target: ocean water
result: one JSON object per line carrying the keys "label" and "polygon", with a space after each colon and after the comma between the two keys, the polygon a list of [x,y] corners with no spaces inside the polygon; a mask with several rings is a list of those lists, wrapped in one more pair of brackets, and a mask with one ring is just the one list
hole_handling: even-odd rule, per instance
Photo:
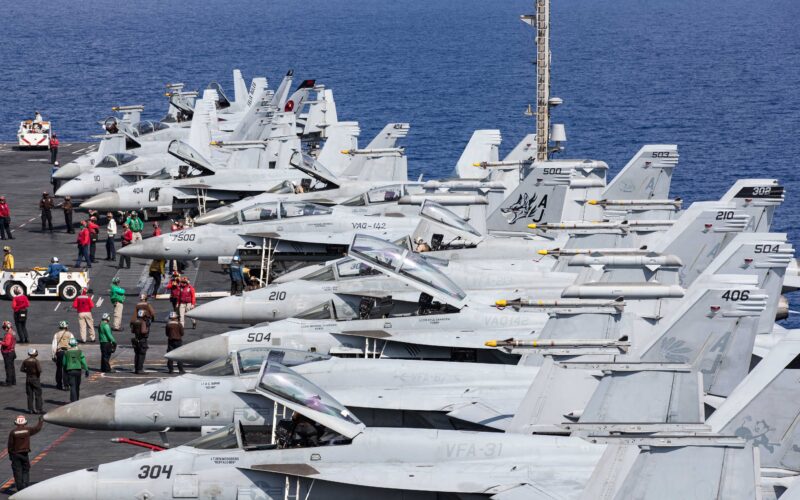
{"label": "ocean water", "polygon": [[[14,140],[18,122],[41,110],[66,140],[84,140],[100,131],[96,122],[109,115],[112,105],[145,104],[147,117],[158,119],[165,112],[164,82],[182,81],[199,90],[215,79],[230,89],[230,70],[240,67],[247,78],[266,75],[275,85],[289,67],[298,79],[315,78],[334,90],[340,119],[360,121],[364,144],[388,121],[407,121],[413,126],[406,142],[411,176],[447,176],[475,128],[496,128],[502,131],[504,153],[535,126],[522,112],[534,98],[533,31],[517,18],[533,9],[533,1],[421,0],[386,2],[375,0],[252,0],[192,2],[137,0],[123,2],[48,0],[45,16],[25,2],[9,2],[0,21],[0,140]],[[673,181],[673,194],[689,201],[718,198],[738,177],[761,176],[780,179],[787,186],[787,198],[773,229],[786,232],[798,244],[798,215],[800,140],[800,3],[795,0],[705,0],[614,0],[554,0],[552,4],[553,93],[566,102],[554,112],[554,121],[567,124],[567,157],[605,160],[614,174],[645,143],[678,143],[681,159]]]}

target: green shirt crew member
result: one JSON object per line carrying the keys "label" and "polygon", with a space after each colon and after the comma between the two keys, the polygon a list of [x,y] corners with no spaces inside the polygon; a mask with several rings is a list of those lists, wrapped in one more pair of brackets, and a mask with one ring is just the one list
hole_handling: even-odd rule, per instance
{"label": "green shirt crew member", "polygon": [[89,371],[84,353],[78,347],[77,339],[72,338],[69,342],[70,348],[64,353],[63,360],[63,365],[67,374],[68,379],[70,386],[70,401],[73,402],[79,399],[81,376],[81,372],[84,371],[86,376],[89,377]]}
{"label": "green shirt crew member", "polygon": [[132,211],[129,217],[126,219],[125,223],[129,228],[133,234],[132,242],[141,241],[142,239],[141,231],[142,231],[144,227],[144,223],[139,217],[137,211]]}
{"label": "green shirt crew member", "polygon": [[114,331],[121,331],[121,325],[126,291],[119,286],[120,281],[120,277],[113,277],[110,288],[110,300],[113,306],[113,318],[112,327]]}
{"label": "green shirt crew member", "polygon": [[116,340],[113,335],[110,323],[110,317],[108,313],[103,313],[99,333],[99,338],[101,354],[101,371],[105,373],[111,372],[113,371],[110,364],[110,359],[112,354],[116,349]]}

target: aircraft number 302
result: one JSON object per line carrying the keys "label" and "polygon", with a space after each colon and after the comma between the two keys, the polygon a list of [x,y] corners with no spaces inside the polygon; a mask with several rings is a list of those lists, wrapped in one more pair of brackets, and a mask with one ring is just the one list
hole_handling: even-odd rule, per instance
{"label": "aircraft number 302", "polygon": [[144,465],[140,467],[140,473],[136,476],[140,479],[157,479],[163,474],[168,479],[170,478],[173,469],[173,465],[154,465],[152,466],[148,465]]}

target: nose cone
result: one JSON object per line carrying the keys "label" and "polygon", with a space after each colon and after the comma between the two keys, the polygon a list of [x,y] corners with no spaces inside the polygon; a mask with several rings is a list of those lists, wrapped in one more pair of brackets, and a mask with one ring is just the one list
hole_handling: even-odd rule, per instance
{"label": "nose cone", "polygon": [[52,177],[56,179],[63,180],[67,180],[72,179],[82,173],[82,169],[81,165],[74,163],[69,163],[62,166],[58,169],[54,173]]}
{"label": "nose cone", "polygon": [[228,354],[228,337],[223,335],[218,335],[210,337],[192,342],[169,352],[164,356],[168,359],[194,365],[204,365]]}
{"label": "nose cone", "polygon": [[245,299],[241,296],[232,296],[219,299],[197,306],[186,314],[191,318],[210,322],[225,323],[246,323],[243,313]]}
{"label": "nose cone", "polygon": [[93,190],[86,189],[88,186],[82,180],[76,179],[72,179],[64,184],[56,191],[55,195],[59,197],[72,196],[70,197],[78,198],[90,196],[94,194]]}
{"label": "nose cone", "polygon": [[235,210],[228,207],[221,207],[197,216],[194,220],[195,224],[199,225],[206,224],[218,223],[223,220],[227,218],[236,212]]}
{"label": "nose cone", "polygon": [[58,425],[82,429],[101,430],[110,430],[116,428],[114,398],[103,395],[97,395],[62,406],[50,411],[43,417],[46,422]]}
{"label": "nose cone", "polygon": [[168,254],[165,247],[165,236],[155,236],[129,245],[118,250],[117,253],[123,255],[131,257],[150,258],[173,257],[174,256]]}
{"label": "nose cone", "polygon": [[83,202],[80,206],[85,209],[108,210],[115,210],[120,209],[120,195],[116,192],[111,191],[109,192],[105,192],[94,196]]}
{"label": "nose cone", "polygon": [[93,500],[97,498],[98,473],[96,471],[80,470],[52,478],[32,485],[11,496],[15,500],[38,500],[47,499],[70,500]]}

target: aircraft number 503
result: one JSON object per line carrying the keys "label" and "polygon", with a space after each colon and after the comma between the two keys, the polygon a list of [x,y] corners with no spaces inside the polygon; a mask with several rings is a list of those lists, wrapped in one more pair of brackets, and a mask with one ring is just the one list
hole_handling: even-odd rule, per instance
{"label": "aircraft number 503", "polygon": [[158,479],[163,473],[168,480],[171,476],[173,465],[154,465],[152,466],[148,465],[144,465],[140,467],[140,472],[137,477],[140,479]]}

